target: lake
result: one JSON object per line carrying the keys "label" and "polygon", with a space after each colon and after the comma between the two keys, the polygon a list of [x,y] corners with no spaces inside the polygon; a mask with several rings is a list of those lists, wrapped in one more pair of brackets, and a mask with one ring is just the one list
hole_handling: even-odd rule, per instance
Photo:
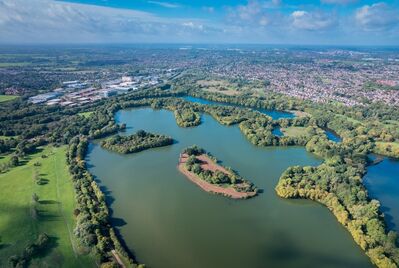
{"label": "lake", "polygon": [[[202,125],[192,128],[181,128],[177,126],[172,112],[164,110],[153,110],[148,108],[121,111],[116,114],[116,122],[127,124],[127,133],[133,133],[140,129],[171,136],[178,142],[171,146],[149,150],[129,155],[121,155],[104,150],[97,143],[91,143],[87,159],[89,169],[106,191],[108,203],[113,212],[112,224],[118,228],[128,247],[133,251],[138,260],[153,268],[201,268],[225,267],[234,268],[251,267],[255,268],[278,267],[373,267],[368,258],[356,244],[349,233],[335,218],[328,209],[314,202],[303,200],[289,200],[278,198],[274,189],[283,171],[288,167],[294,165],[318,165],[322,161],[301,147],[276,147],[260,148],[249,143],[236,126],[223,126],[207,115],[202,115]],[[177,171],[178,156],[182,149],[196,143],[237,171],[245,178],[250,180],[264,192],[258,196],[248,200],[234,200],[206,193]]]}
{"label": "lake", "polygon": [[342,139],[338,134],[333,131],[329,129],[324,129],[326,135],[329,140],[335,142],[341,142],[342,140]]}
{"label": "lake", "polygon": [[240,105],[228,103],[212,101],[210,100],[199,98],[194,97],[190,96],[183,97],[184,100],[191,102],[208,105],[230,106],[231,106],[243,108],[246,108],[254,110],[272,117],[273,120],[275,120],[283,118],[294,118],[295,114],[289,112],[283,111],[274,110],[270,110],[258,108],[251,108]]}
{"label": "lake", "polygon": [[282,132],[280,127],[276,127],[272,130],[272,134],[278,137],[283,137],[284,135],[284,133]]}
{"label": "lake", "polygon": [[364,182],[368,190],[371,197],[378,199],[381,203],[381,210],[385,213],[386,222],[389,228],[399,232],[399,160],[390,158],[384,158],[382,161],[375,165],[369,166],[367,169],[367,173],[364,178]]}

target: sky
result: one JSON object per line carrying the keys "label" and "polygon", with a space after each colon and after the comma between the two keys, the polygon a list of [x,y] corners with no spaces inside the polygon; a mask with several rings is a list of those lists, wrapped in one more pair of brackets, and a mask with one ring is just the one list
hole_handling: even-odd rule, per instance
{"label": "sky", "polygon": [[286,0],[165,0],[70,0],[66,1],[44,0],[0,0],[0,44],[28,44],[119,43],[144,43],[235,44],[279,44],[302,45],[380,45],[399,46],[399,0],[374,1],[348,0],[306,0],[302,1]]}

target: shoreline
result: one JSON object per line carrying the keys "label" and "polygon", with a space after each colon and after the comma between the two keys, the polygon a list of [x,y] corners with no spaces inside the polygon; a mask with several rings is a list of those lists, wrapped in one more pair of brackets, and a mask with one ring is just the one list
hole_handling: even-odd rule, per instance
{"label": "shoreline", "polygon": [[[218,185],[212,184],[207,182],[200,178],[195,174],[187,170],[185,166],[185,159],[189,158],[184,156],[186,155],[181,154],[179,158],[179,162],[177,167],[180,172],[187,177],[190,181],[194,183],[205,191],[211,193],[225,196],[234,199],[247,199],[256,196],[258,192],[238,192],[232,187],[225,188]],[[218,168],[224,169],[222,166]]]}

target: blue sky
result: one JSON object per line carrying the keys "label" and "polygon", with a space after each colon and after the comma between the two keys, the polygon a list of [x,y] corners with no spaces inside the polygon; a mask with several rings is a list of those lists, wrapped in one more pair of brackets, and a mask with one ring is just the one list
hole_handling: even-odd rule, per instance
{"label": "blue sky", "polygon": [[284,0],[201,0],[173,0],[169,1],[157,0],[73,0],[65,1],[43,0],[0,0],[0,43],[239,43],[284,44],[337,45],[399,45],[399,0],[374,1],[348,0],[306,0],[302,1]]}

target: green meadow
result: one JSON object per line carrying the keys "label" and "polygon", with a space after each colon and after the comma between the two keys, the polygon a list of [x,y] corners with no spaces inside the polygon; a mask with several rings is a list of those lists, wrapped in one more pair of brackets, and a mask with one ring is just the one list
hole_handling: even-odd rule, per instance
{"label": "green meadow", "polygon": [[4,102],[8,101],[13,100],[19,97],[20,96],[10,95],[0,95],[0,103],[3,102]]}
{"label": "green meadow", "polygon": [[[20,165],[0,175],[0,267],[9,267],[8,258],[13,255],[20,255],[29,243],[35,241],[39,234],[44,233],[48,234],[51,242],[44,252],[41,252],[30,261],[29,267],[95,267],[94,258],[88,255],[82,255],[72,233],[75,223],[73,212],[75,206],[73,185],[67,167],[65,155],[66,147],[52,147],[48,146],[22,160]],[[33,193],[39,197],[38,203],[33,201]],[[36,206],[37,214],[32,213],[32,206]]]}

